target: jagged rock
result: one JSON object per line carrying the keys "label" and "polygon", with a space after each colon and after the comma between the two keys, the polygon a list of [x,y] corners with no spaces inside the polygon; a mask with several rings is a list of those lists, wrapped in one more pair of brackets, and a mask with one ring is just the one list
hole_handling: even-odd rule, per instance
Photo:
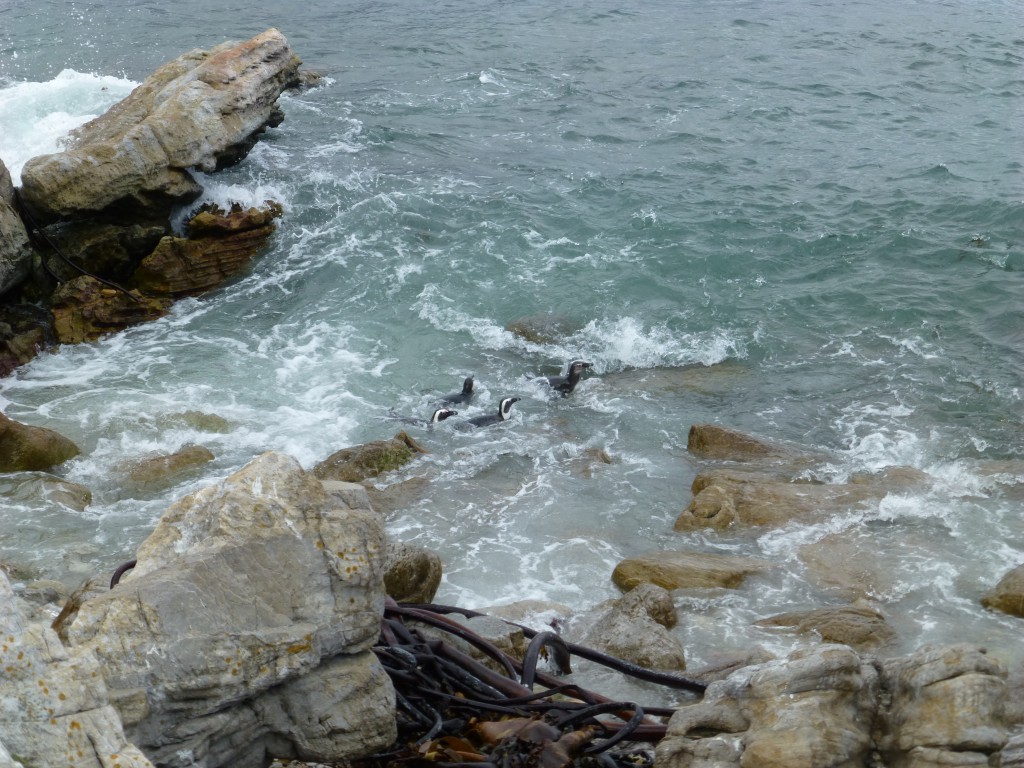
{"label": "jagged rock", "polygon": [[394,438],[342,449],[334,453],[314,467],[313,473],[322,480],[338,480],[346,482],[359,482],[399,468],[411,461],[418,454],[427,452],[402,430]]}
{"label": "jagged rock", "polygon": [[189,223],[190,234],[188,238],[166,236],[161,239],[152,253],[144,258],[132,278],[136,288],[149,295],[180,297],[197,294],[214,288],[243,269],[255,254],[263,248],[275,229],[274,220],[284,212],[279,204],[268,201],[265,208],[251,208],[244,210],[235,205],[229,213],[218,210],[207,210],[200,213]]}
{"label": "jagged rock", "polygon": [[767,562],[749,558],[716,554],[672,551],[658,551],[624,560],[613,569],[612,580],[616,586],[627,592],[644,582],[654,584],[668,590],[702,588],[737,588],[748,575],[764,572],[770,566]]}
{"label": "jagged rock", "polygon": [[31,159],[22,170],[22,198],[40,221],[87,218],[101,211],[107,215],[142,214],[152,219],[164,219],[172,207],[195,199],[201,191],[188,169],[197,168],[208,173],[244,157],[264,129],[281,121],[277,100],[284,89],[297,85],[299,61],[281,32],[273,28],[247,41],[225,43],[210,50],[189,52],[158,69],[126,98],[99,117],[73,132],[71,148],[61,153]]}
{"label": "jagged rock", "polygon": [[864,604],[856,604],[780,614],[754,622],[756,626],[786,628],[802,633],[810,633],[819,636],[824,642],[848,645],[856,650],[874,650],[890,644],[897,639],[897,635],[880,612]]}
{"label": "jagged rock", "polygon": [[891,694],[891,703],[880,722],[876,737],[878,749],[891,768],[935,768],[952,765],[992,765],[991,758],[1002,750],[1008,738],[1003,709],[1006,695],[1005,671],[1000,664],[975,647],[961,644],[949,646],[923,646],[909,656],[887,660],[882,666],[883,685]]}
{"label": "jagged rock", "polygon": [[0,711],[0,766],[6,753],[7,765],[14,765],[14,755],[23,767],[75,765],[80,768],[110,768],[112,754],[121,768],[152,768],[152,764],[140,750],[126,738],[116,711],[111,704],[95,655],[86,649],[66,649],[52,629],[41,623],[28,623],[20,613],[16,599],[6,576],[0,571],[0,686],[5,704]]}
{"label": "jagged rock", "polygon": [[0,472],[13,472],[46,470],[78,455],[81,451],[71,440],[50,429],[22,424],[9,418],[5,414],[0,414]]}
{"label": "jagged rock", "polygon": [[368,649],[378,636],[384,599],[383,572],[384,532],[378,516],[367,510],[349,509],[291,457],[268,452],[219,483],[196,492],[171,505],[136,554],[137,563],[112,590],[85,599],[66,629],[70,646],[94,651],[130,737],[162,767],[191,766],[193,755],[202,755],[206,768],[263,766],[271,746],[280,756],[299,755],[305,759],[335,761],[361,756],[389,745],[395,737],[394,696],[388,676]]}
{"label": "jagged rock", "polygon": [[82,276],[62,284],[53,294],[51,308],[57,340],[61,343],[78,343],[97,339],[104,335],[162,316],[169,310],[171,303],[170,299],[146,297],[133,290],[128,294],[106,285],[93,277]]}
{"label": "jagged rock", "polygon": [[860,768],[866,764],[872,748],[871,729],[876,707],[878,676],[874,668],[846,646],[825,645],[792,653],[786,659],[745,667],[709,686],[701,702],[678,709],[669,722],[667,732],[656,748],[656,764],[661,768],[816,768]]}
{"label": "jagged rock", "polygon": [[117,222],[79,221],[57,224],[46,228],[46,241],[57,249],[49,247],[44,250],[47,271],[63,282],[81,276],[83,268],[90,274],[100,275],[121,285],[130,279],[142,256],[151,252],[167,232],[167,224],[134,222],[129,220],[118,220]]}
{"label": "jagged rock", "polygon": [[199,467],[215,459],[214,453],[202,446],[186,445],[174,453],[141,458],[130,462],[122,470],[127,479],[140,486],[150,486],[166,484]]}
{"label": "jagged rock", "polygon": [[4,294],[22,282],[28,275],[31,270],[34,254],[25,226],[15,207],[14,189],[10,173],[0,158],[0,295]]}
{"label": "jagged rock", "polygon": [[647,668],[668,671],[681,671],[686,669],[685,653],[681,641],[668,630],[677,624],[678,619],[671,597],[665,589],[649,583],[642,583],[609,605],[595,617],[587,622],[589,626],[582,635],[579,644],[591,647]]}
{"label": "jagged rock", "polygon": [[405,543],[389,541],[386,549],[384,581],[386,593],[397,602],[420,603],[431,603],[441,582],[442,574],[442,565],[440,557],[430,550]]}
{"label": "jagged rock", "polygon": [[1020,617],[1024,617],[1024,563],[1009,572],[990,590],[981,599],[981,603],[987,608]]}

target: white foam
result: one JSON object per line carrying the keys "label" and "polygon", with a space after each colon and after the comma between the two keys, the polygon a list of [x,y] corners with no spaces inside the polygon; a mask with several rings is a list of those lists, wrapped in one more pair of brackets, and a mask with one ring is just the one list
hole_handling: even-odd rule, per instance
{"label": "white foam", "polygon": [[52,80],[45,82],[20,82],[0,90],[0,154],[16,185],[20,185],[22,168],[30,158],[63,151],[62,142],[72,130],[103,113],[111,106],[127,96],[138,83],[125,79],[64,70]]}

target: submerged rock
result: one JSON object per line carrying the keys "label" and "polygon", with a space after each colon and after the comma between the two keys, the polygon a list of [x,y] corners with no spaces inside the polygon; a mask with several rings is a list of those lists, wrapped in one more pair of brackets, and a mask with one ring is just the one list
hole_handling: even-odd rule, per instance
{"label": "submerged rock", "polygon": [[36,471],[49,469],[78,455],[81,451],[71,440],[53,430],[22,424],[0,413],[0,472]]}
{"label": "submerged rock", "polygon": [[139,486],[157,486],[167,484],[215,459],[214,454],[206,447],[194,445],[187,445],[171,454],[149,456],[131,461],[121,469],[127,480]]}
{"label": "submerged rock", "polygon": [[859,651],[874,650],[892,643],[897,639],[897,635],[880,612],[864,604],[827,607],[806,611],[788,612],[754,622],[756,626],[765,627],[788,628],[800,633],[814,634],[825,642],[847,645]]}
{"label": "submerged rock", "polygon": [[402,431],[390,440],[373,442],[339,450],[315,466],[312,472],[322,480],[335,480],[347,482],[359,482],[399,468],[413,460],[417,455],[427,453],[406,432]]}
{"label": "submerged rock", "polygon": [[762,573],[770,567],[769,563],[751,558],[716,554],[673,551],[657,551],[648,554],[623,560],[613,569],[612,580],[616,586],[627,592],[642,583],[651,583],[668,590],[703,588],[737,588],[748,575]]}

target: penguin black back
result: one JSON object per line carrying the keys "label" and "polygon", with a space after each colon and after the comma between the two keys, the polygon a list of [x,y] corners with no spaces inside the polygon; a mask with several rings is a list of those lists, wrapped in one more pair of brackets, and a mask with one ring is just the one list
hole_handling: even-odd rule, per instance
{"label": "penguin black back", "polygon": [[591,367],[591,363],[579,360],[571,362],[568,367],[566,376],[543,377],[543,380],[547,382],[552,388],[562,393],[563,396],[569,394],[574,390],[580,379],[584,370]]}
{"label": "penguin black back", "polygon": [[461,392],[450,394],[443,397],[438,401],[439,403],[456,404],[462,404],[469,403],[472,399],[474,395],[474,376],[467,376],[464,380]]}

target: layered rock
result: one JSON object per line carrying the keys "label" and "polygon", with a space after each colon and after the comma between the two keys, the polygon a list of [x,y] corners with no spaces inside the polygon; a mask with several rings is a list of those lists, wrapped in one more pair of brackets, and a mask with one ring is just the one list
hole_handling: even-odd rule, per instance
{"label": "layered rock", "polygon": [[393,691],[388,677],[368,648],[376,641],[384,599],[383,574],[384,533],[377,515],[368,509],[350,508],[289,457],[270,453],[260,457],[219,484],[204,489],[172,505],[137,552],[137,564],[113,590],[86,598],[66,630],[70,647],[94,652],[130,737],[161,766],[262,766],[271,747],[277,756],[326,761],[360,756],[389,745],[395,736]]}

